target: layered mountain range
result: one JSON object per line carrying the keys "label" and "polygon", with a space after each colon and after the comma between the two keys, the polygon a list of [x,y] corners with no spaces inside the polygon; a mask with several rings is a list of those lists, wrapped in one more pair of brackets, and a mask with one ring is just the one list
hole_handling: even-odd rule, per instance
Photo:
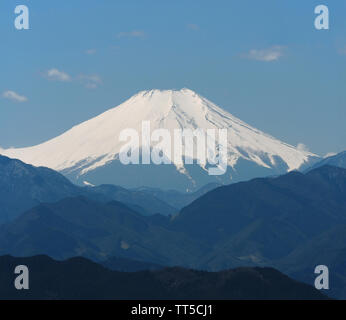
{"label": "layered mountain range", "polygon": [[182,208],[210,190],[219,185],[211,184],[205,186],[196,192],[186,193],[170,190],[165,191],[157,189],[145,188],[138,188],[131,190],[115,185],[101,185],[93,187],[82,187],[75,185],[62,175],[51,169],[43,167],[36,167],[26,164],[19,160],[13,159],[0,155],[0,223],[9,222],[25,211],[41,203],[51,203],[68,197],[79,196],[84,196],[105,203],[115,200],[126,204],[138,212],[143,215],[151,215],[159,213],[163,215],[172,215],[178,212]]}
{"label": "layered mountain range", "polygon": [[[323,166],[306,173],[293,172],[277,177],[259,178],[216,188],[204,194],[170,217],[159,214],[144,215],[137,211],[133,204],[114,200],[97,193],[72,194],[56,202],[40,203],[9,222],[0,226],[0,255],[30,256],[38,254],[46,254],[58,259],[64,259],[77,256],[83,256],[109,266],[112,259],[134,260],[156,266],[177,266],[216,271],[237,267],[250,266],[272,266],[310,284],[313,284],[315,264],[327,264],[336,279],[330,293],[336,297],[345,297],[346,275],[344,266],[346,242],[344,230],[346,223],[346,170],[339,167]],[[4,158],[8,162],[25,165],[18,161]],[[29,166],[33,171],[42,169]],[[149,195],[149,189],[141,191]]]}
{"label": "layered mountain range", "polygon": [[[322,159],[311,153],[285,143],[252,127],[191,90],[177,90],[154,90],[140,92],[122,104],[90,120],[76,126],[50,141],[28,148],[0,150],[0,255],[27,257],[44,254],[58,260],[73,259],[59,262],[43,256],[27,258],[26,263],[45,264],[48,278],[61,272],[71,275],[80,267],[97,278],[91,285],[99,286],[98,297],[146,298],[159,296],[181,298],[191,297],[200,298],[198,288],[214,293],[214,298],[274,298],[323,298],[318,293],[299,286],[272,268],[279,270],[294,278],[312,285],[315,277],[314,269],[318,264],[328,265],[331,276],[331,289],[327,295],[346,299],[346,182],[345,153]],[[208,174],[209,166],[194,157],[193,164],[176,162],[174,157],[169,165],[141,164],[124,165],[120,160],[123,143],[119,138],[124,130],[129,129],[139,133],[139,151],[157,152],[158,144],[152,139],[145,145],[142,135],[143,122],[149,123],[152,131],[165,129],[173,136],[176,129],[189,130],[227,129],[227,173],[216,177]],[[137,292],[135,284],[126,294],[109,289],[104,283],[115,283],[125,276],[129,284],[140,283],[144,289],[147,283],[155,283],[156,291]],[[44,291],[34,292],[40,299],[49,288],[53,295],[69,297],[70,287],[65,282],[64,293],[56,292],[43,281],[39,283]],[[23,258],[4,257],[0,258],[0,263],[14,263]],[[83,294],[74,298],[90,298],[93,294],[84,288]],[[281,287],[292,288],[293,295],[284,295]],[[182,284],[172,291],[171,282]],[[261,295],[256,295],[256,288],[262,288]],[[190,154],[182,153],[182,159],[188,158]],[[195,138],[191,147],[198,148]],[[253,287],[246,279],[250,279],[257,286]],[[136,272],[130,275],[119,272]]]}

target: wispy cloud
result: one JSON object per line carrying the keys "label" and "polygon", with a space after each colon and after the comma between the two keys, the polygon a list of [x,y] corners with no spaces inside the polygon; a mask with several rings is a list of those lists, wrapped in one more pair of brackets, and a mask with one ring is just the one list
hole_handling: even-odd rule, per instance
{"label": "wispy cloud", "polygon": [[12,101],[16,102],[21,103],[28,101],[28,98],[24,96],[18,94],[18,93],[8,90],[10,91],[6,91],[2,94],[3,98],[5,98]]}
{"label": "wispy cloud", "polygon": [[147,35],[146,34],[144,31],[138,30],[133,30],[135,31],[125,32],[121,32],[117,34],[117,38],[129,37],[132,38],[143,38]]}
{"label": "wispy cloud", "polygon": [[309,152],[309,148],[303,143],[298,143],[297,145],[297,149],[300,151],[307,152]]}
{"label": "wispy cloud", "polygon": [[189,24],[188,23],[187,28],[194,31],[197,31],[201,28],[196,24]]}
{"label": "wispy cloud", "polygon": [[55,68],[52,68],[44,73],[43,76],[49,80],[59,81],[64,82],[79,83],[89,89],[94,89],[98,87],[98,86],[102,84],[102,79],[100,75],[94,74],[89,75],[87,74],[79,74],[78,76],[74,75],[72,76],[69,74],[63,71],[59,70]]}
{"label": "wispy cloud", "polygon": [[322,157],[325,158],[331,157],[337,155],[337,153],[335,152],[329,152]]}
{"label": "wispy cloud", "polygon": [[86,88],[91,89],[95,89],[100,85],[102,84],[102,80],[100,76],[98,75],[88,75],[82,74],[78,76],[78,78],[80,81]]}
{"label": "wispy cloud", "polygon": [[52,80],[56,81],[67,82],[71,81],[71,76],[65,72],[62,71],[55,68],[53,68],[45,72],[44,76],[49,79]]}
{"label": "wispy cloud", "polygon": [[242,57],[247,59],[266,62],[271,62],[279,60],[284,54],[285,47],[283,46],[272,46],[272,47],[264,49],[253,49],[251,50],[247,53],[242,55]]}

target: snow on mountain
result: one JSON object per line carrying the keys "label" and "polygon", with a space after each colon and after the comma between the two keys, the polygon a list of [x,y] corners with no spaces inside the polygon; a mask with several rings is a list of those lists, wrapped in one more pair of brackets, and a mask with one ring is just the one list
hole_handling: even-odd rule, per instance
{"label": "snow on mountain", "polygon": [[323,166],[326,165],[338,167],[342,168],[346,168],[346,151],[344,151],[337,154],[331,154],[330,156],[326,156],[319,162],[318,162],[311,167],[307,170],[305,171],[310,171]]}
{"label": "snow on mountain", "polygon": [[[184,183],[191,184],[185,188],[198,187],[202,184],[216,181],[226,183],[247,179],[259,175],[278,174],[308,166],[311,162],[317,160],[318,156],[280,141],[243,122],[205,98],[188,89],[177,90],[153,90],[140,92],[120,105],[107,111],[96,117],[74,127],[56,138],[35,146],[17,149],[0,150],[2,154],[12,158],[17,158],[27,163],[37,166],[46,166],[61,172],[74,180],[82,182],[87,178],[90,183],[104,183],[127,184],[133,174],[134,182],[129,182],[128,186],[136,187],[143,185],[167,188],[176,186],[170,183],[172,174],[188,178],[178,188],[184,187]],[[151,184],[153,177],[161,173],[162,165],[152,171],[135,169],[133,165],[127,166],[119,165],[119,152],[124,143],[119,141],[120,131],[130,128],[141,132],[143,121],[150,121],[151,131],[162,128],[170,130],[179,129],[228,129],[228,162],[229,170],[223,178],[205,177],[200,180],[200,175],[205,175],[205,168],[200,164],[200,170],[192,169],[191,165],[172,164],[174,170],[165,170],[166,174],[156,179],[156,183]],[[101,174],[101,168],[109,168],[107,174]],[[148,179],[140,177],[144,171],[148,172]],[[101,175],[107,181],[100,180]]]}

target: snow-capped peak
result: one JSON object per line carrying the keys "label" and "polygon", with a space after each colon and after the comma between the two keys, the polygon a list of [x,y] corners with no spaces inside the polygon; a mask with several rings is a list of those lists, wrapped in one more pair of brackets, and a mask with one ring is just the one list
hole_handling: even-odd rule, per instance
{"label": "snow-capped peak", "polygon": [[141,91],[120,105],[76,126],[59,136],[42,144],[26,148],[2,150],[3,154],[13,158],[18,158],[25,162],[38,166],[46,166],[61,171],[78,171],[78,175],[83,175],[118,159],[122,144],[119,140],[120,131],[130,128],[141,132],[142,121],[150,121],[152,130],[163,128],[168,130],[181,129],[228,129],[228,165],[234,168],[240,159],[252,162],[264,168],[275,168],[284,164],[288,170],[298,169],[317,156],[309,152],[284,143],[240,120],[190,89],[184,88],[180,90],[155,90]]}

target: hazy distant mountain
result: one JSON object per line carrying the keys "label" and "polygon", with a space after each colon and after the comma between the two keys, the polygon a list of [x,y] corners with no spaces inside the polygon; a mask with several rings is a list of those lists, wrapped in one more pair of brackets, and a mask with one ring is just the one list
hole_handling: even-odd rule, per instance
{"label": "hazy distant mountain", "polygon": [[177,213],[178,209],[174,208],[151,194],[135,191],[127,190],[118,186],[108,185],[104,185],[93,187],[79,187],[73,184],[61,174],[45,167],[36,167],[26,164],[19,160],[8,158],[0,155],[0,224],[12,220],[25,211],[42,203],[55,202],[64,198],[82,195],[104,202],[108,202],[114,200],[125,203],[136,211],[145,215],[149,215],[159,213],[166,215]]}
{"label": "hazy distant mountain", "polygon": [[[225,184],[250,179],[255,177],[286,173],[291,170],[304,168],[319,158],[315,155],[284,143],[256,129],[245,123],[198,94],[188,89],[176,90],[154,90],[140,92],[122,104],[94,118],[74,127],[58,137],[36,146],[18,149],[0,150],[3,154],[13,158],[17,158],[34,165],[49,167],[63,173],[73,180],[81,184],[86,180],[94,185],[103,184],[114,184],[132,188],[142,186],[146,186],[164,189],[195,190],[209,183],[221,183]],[[150,121],[151,131],[164,128],[170,130],[172,138],[174,129],[228,129],[228,172],[220,176],[209,176],[206,164],[192,165],[184,165],[174,158],[172,165],[122,165],[119,160],[120,149],[125,144],[118,140],[123,129],[134,129],[141,135],[143,121]],[[140,151],[148,147],[140,138]],[[182,158],[191,157],[184,148]],[[155,149],[156,144],[151,141],[149,147]],[[193,149],[196,150],[196,141],[193,141]]]}
{"label": "hazy distant mountain", "polygon": [[[159,213],[165,215],[171,215],[177,213],[179,208],[171,205],[164,201],[153,192],[145,192],[139,189],[137,190],[129,190],[118,186],[112,185],[99,185],[101,186],[89,187],[87,189],[88,191],[101,194],[111,199],[122,202],[144,215],[151,215]],[[185,194],[181,194],[181,198],[188,200],[187,203],[192,202],[194,198],[192,197],[185,196]],[[161,190],[158,190],[159,195]]]}
{"label": "hazy distant mountain", "polygon": [[344,168],[346,169],[346,151],[345,151],[338,154],[328,157],[313,165],[311,168],[310,168],[306,170],[310,170],[326,165],[334,166]]}
{"label": "hazy distant mountain", "polygon": [[[275,178],[264,178],[217,188],[204,195],[185,208],[172,220],[161,215],[143,216],[124,204],[116,201],[107,204],[83,197],[67,198],[55,203],[41,204],[22,215],[14,221],[0,227],[0,254],[10,253],[16,255],[26,256],[45,253],[58,258],[63,258],[81,255],[97,260],[103,260],[103,264],[110,268],[131,271],[147,269],[155,270],[160,269],[160,265],[183,265],[216,270],[245,265],[272,265],[302,281],[312,284],[314,279],[313,268],[320,263],[330,267],[332,287],[330,294],[335,297],[342,298],[346,297],[346,228],[346,169],[324,166],[304,174],[294,172]],[[19,161],[1,157],[2,173],[2,182],[8,174],[18,177],[10,181],[21,184],[23,178],[33,181],[39,186],[52,184],[67,186],[67,191],[72,184],[72,191],[81,190],[53,171],[45,168],[34,168]],[[18,191],[16,184],[9,184],[13,190]],[[45,177],[54,178],[47,183]]]}
{"label": "hazy distant mountain", "polygon": [[76,195],[81,193],[81,189],[73,184],[62,175],[50,169],[42,167],[37,168],[26,164],[18,160],[10,159],[0,155],[0,223],[8,221],[14,218],[26,210],[35,206],[42,202],[54,202],[66,197]]}
{"label": "hazy distant mountain", "polygon": [[[215,273],[211,273],[177,268],[173,268],[156,271],[147,271],[131,273],[123,273],[109,270],[97,264],[83,258],[75,258],[64,261],[55,261],[45,256],[37,256],[29,258],[15,258],[3,255],[0,259],[0,299],[113,299],[120,300],[127,299],[131,300],[136,299],[158,299],[201,300],[210,299],[214,300],[245,299],[266,299],[285,300],[294,299],[298,300],[329,299],[311,286],[293,280],[274,269],[268,268],[243,268]],[[29,291],[23,290],[15,290],[13,284],[13,271],[16,265],[24,265],[29,267],[31,288]]]}
{"label": "hazy distant mountain", "polygon": [[0,254],[10,254],[24,256],[44,253],[57,258],[64,258],[81,255],[98,260],[105,260],[112,256],[135,259],[168,266],[179,265],[216,270],[245,265],[272,265],[315,237],[339,225],[346,225],[346,169],[325,166],[305,174],[294,172],[275,178],[264,178],[217,188],[193,202],[172,219],[160,215],[145,217],[119,202],[104,204],[81,197],[65,199],[53,204],[42,204],[28,211],[16,220],[0,229]]}
{"label": "hazy distant mountain", "polygon": [[164,227],[165,221],[170,221],[162,215],[160,220],[154,217],[144,217],[122,203],[115,201],[105,204],[82,197],[75,198],[67,198],[55,203],[42,204],[28,211],[11,223],[7,225],[0,226],[0,254],[11,254],[17,256],[29,256],[37,254],[46,254],[59,259],[82,255],[97,260],[106,260],[112,257],[132,258],[137,260],[153,262],[158,264],[167,265],[173,260],[178,261],[184,261],[188,255],[192,256],[198,246],[194,244],[183,234],[175,233]]}
{"label": "hazy distant mountain", "polygon": [[156,188],[142,187],[134,189],[132,190],[142,192],[143,194],[150,195],[162,200],[172,206],[178,209],[181,209],[208,192],[222,185],[214,183],[209,183],[201,188],[194,192],[180,192],[176,190],[164,190]]}

